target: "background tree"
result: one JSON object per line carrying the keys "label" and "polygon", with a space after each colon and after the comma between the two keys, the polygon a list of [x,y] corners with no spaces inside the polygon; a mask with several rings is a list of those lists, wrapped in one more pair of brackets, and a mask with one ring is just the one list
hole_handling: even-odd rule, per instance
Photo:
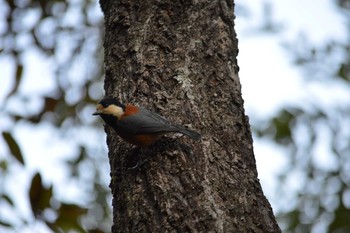
{"label": "background tree", "polygon": [[[105,88],[107,96],[116,96],[124,103],[132,102],[150,108],[179,123],[191,123],[192,128],[199,130],[203,135],[202,142],[190,142],[190,140],[173,140],[165,139],[145,152],[139,149],[131,150],[131,146],[121,142],[107,126],[109,156],[111,167],[111,186],[113,198],[113,224],[112,232],[168,232],[172,231],[187,232],[207,231],[230,232],[280,232],[270,206],[262,192],[257,176],[249,124],[244,112],[238,76],[238,67],[236,57],[238,52],[236,35],[234,29],[233,2],[206,0],[194,2],[168,1],[99,1],[105,16],[106,33],[105,38]],[[128,169],[139,153],[150,160],[134,171]]]}

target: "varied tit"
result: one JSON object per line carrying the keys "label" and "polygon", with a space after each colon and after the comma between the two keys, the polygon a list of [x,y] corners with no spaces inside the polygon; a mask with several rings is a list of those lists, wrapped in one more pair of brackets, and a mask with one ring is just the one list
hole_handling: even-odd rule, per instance
{"label": "varied tit", "polygon": [[103,99],[99,102],[93,115],[99,115],[105,122],[107,124],[112,127],[121,138],[132,144],[143,147],[148,147],[156,141],[163,135],[167,133],[175,132],[184,134],[194,140],[198,140],[202,137],[199,133],[185,128],[179,125],[173,124],[163,117],[157,114],[142,108],[131,105],[123,105],[115,98],[108,97]]}

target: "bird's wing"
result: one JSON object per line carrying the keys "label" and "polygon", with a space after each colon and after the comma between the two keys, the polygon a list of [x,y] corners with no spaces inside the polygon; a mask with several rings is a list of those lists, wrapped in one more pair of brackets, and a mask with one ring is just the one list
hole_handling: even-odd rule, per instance
{"label": "bird's wing", "polygon": [[130,116],[121,120],[122,122],[123,120],[123,125],[127,126],[129,130],[136,134],[158,133],[166,132],[170,132],[177,131],[177,128],[171,124],[168,120],[161,116],[155,113],[154,113],[142,108],[140,108],[140,112],[138,114]]}

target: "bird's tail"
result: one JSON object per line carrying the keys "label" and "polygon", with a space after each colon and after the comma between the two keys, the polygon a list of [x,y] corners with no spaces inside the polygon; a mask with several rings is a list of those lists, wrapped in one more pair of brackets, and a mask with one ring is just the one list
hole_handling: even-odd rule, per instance
{"label": "bird's tail", "polygon": [[181,126],[176,127],[178,128],[178,132],[179,132],[186,135],[192,139],[195,140],[199,140],[201,138],[201,134],[198,133],[192,130],[185,128]]}

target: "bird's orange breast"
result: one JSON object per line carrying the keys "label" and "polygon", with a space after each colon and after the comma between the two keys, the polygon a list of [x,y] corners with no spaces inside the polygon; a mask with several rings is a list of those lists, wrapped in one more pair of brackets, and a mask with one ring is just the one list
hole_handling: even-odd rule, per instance
{"label": "bird's orange breast", "polygon": [[142,147],[147,147],[151,145],[157,141],[160,137],[162,135],[158,134],[143,134],[131,136],[130,135],[120,134],[121,137],[126,141],[134,145],[136,145]]}

